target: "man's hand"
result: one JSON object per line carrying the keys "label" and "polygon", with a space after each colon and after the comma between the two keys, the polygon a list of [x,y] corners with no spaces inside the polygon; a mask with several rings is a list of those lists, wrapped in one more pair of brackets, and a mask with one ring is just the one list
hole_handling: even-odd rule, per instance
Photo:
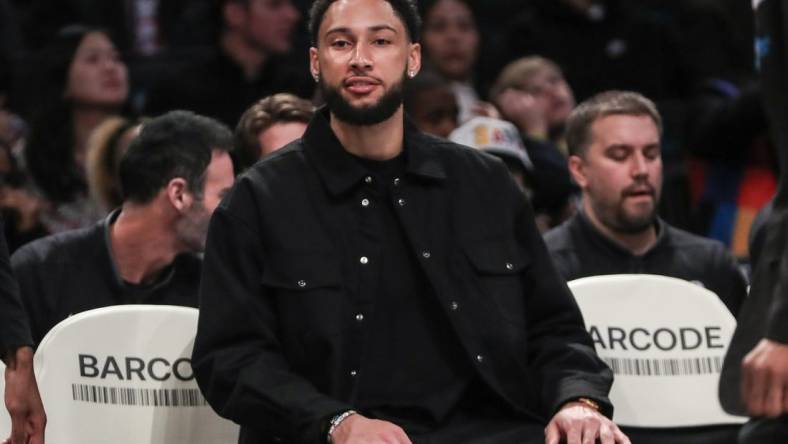
{"label": "man's hand", "polygon": [[545,444],[559,444],[563,436],[565,444],[594,444],[598,442],[605,444],[630,444],[630,440],[620,431],[617,425],[594,409],[580,402],[570,402],[557,412],[545,429]]}
{"label": "man's hand", "polygon": [[341,422],[331,435],[332,443],[335,444],[411,444],[410,440],[405,433],[403,429],[392,423],[384,421],[370,419],[358,414],[353,414]]}
{"label": "man's hand", "polygon": [[548,124],[546,118],[546,104],[543,99],[526,92],[510,88],[503,91],[497,98],[497,103],[503,117],[512,122],[518,127],[520,131],[532,137],[541,138],[547,137],[548,131]]}
{"label": "man's hand", "polygon": [[754,416],[760,416],[777,417],[788,411],[788,345],[763,338],[745,357],[742,362],[742,380],[741,393],[742,399],[749,413]]}
{"label": "man's hand", "polygon": [[12,427],[10,438],[6,439],[5,444],[43,444],[46,417],[33,371],[33,350],[29,347],[22,347],[9,357],[5,373],[5,403],[11,417]]}

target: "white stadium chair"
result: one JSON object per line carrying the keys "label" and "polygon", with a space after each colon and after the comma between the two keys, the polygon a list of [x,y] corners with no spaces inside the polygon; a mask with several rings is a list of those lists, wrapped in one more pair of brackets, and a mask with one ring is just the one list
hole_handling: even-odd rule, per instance
{"label": "white stadium chair", "polygon": [[575,296],[599,355],[613,369],[615,377],[610,398],[615,407],[614,420],[621,425],[635,427],[685,427],[744,423],[748,418],[732,416],[724,412],[718,400],[718,384],[724,356],[736,325],[734,317],[714,293],[697,284],[671,277],[652,275],[623,274],[586,277],[569,282],[569,286]]}
{"label": "white stadium chair", "polygon": [[197,309],[183,307],[144,305],[121,305],[92,310],[74,315],[58,324],[44,337],[35,354],[34,366],[48,419],[46,434],[48,444],[93,443],[133,444],[146,443],[237,443],[238,426],[220,417],[207,405],[194,380],[190,362],[198,315]]}
{"label": "white stadium chair", "polygon": [[[4,403],[3,401],[0,407],[0,442],[4,440],[10,436],[11,426],[11,422],[10,417]],[[4,401],[5,389],[5,378],[4,376],[6,367],[2,361],[0,361],[0,396],[1,394]]]}

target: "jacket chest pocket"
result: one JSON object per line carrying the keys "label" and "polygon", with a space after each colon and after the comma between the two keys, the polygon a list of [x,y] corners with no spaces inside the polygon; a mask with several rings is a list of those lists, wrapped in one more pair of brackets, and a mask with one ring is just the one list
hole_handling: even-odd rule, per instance
{"label": "jacket chest pocket", "polygon": [[517,249],[516,244],[498,240],[492,241],[487,240],[467,243],[464,248],[465,254],[473,269],[476,289],[481,292],[484,298],[498,309],[503,318],[517,325],[525,325],[525,300],[524,275],[530,264],[530,259],[524,251]]}
{"label": "jacket chest pocket", "polygon": [[267,255],[261,279],[262,286],[267,295],[275,301],[281,323],[280,327],[285,334],[294,333],[300,336],[308,332],[321,336],[333,333],[341,329],[343,315],[347,310],[347,302],[343,295],[342,275],[338,259],[332,251],[296,250],[286,250]]}

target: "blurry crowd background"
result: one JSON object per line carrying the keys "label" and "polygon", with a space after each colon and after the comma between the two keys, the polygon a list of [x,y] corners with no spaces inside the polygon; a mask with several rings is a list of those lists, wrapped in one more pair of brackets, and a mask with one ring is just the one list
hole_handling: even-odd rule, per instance
{"label": "blurry crowd background", "polygon": [[[562,125],[575,104],[602,90],[619,89],[639,91],[656,102],[666,123],[663,139],[664,183],[660,215],[671,224],[724,242],[741,261],[747,261],[747,236],[756,212],[772,198],[778,174],[753,66],[753,16],[749,0],[420,0],[426,70],[405,85],[405,107],[417,127],[445,138],[477,116],[509,121],[520,135],[527,157],[503,156],[530,194],[543,228],[553,227],[574,212],[576,191],[567,174]],[[118,160],[144,119],[172,109],[186,109],[217,118],[233,128],[256,101],[285,91],[320,104],[308,67],[309,34],[305,27],[310,0],[0,0],[0,200],[11,250],[46,234],[89,225],[122,201],[116,178]],[[236,150],[236,166],[249,164],[248,150]]]}

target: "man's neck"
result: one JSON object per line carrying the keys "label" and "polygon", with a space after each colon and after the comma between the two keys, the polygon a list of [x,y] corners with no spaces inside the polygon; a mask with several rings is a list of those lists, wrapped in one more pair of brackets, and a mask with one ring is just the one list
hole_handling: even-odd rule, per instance
{"label": "man's neck", "polygon": [[394,158],[402,152],[404,136],[404,118],[402,106],[390,118],[378,124],[366,126],[361,126],[348,124],[338,119],[332,113],[330,124],[333,131],[345,149],[352,154],[364,158],[376,160],[388,160]]}
{"label": "man's neck", "polygon": [[650,225],[649,228],[637,233],[623,233],[612,229],[605,225],[598,219],[585,198],[584,198],[584,213],[595,228],[604,236],[627,250],[635,256],[641,256],[650,250],[657,243],[657,231],[655,225]]}
{"label": "man's neck", "polygon": [[126,203],[117,219],[110,227],[110,234],[111,254],[120,276],[124,281],[136,284],[153,282],[157,280],[164,269],[171,264],[178,252],[174,238],[168,229],[173,224],[165,220],[166,216],[152,205],[137,206]]}
{"label": "man's neck", "polygon": [[221,35],[220,45],[225,54],[240,67],[246,80],[251,81],[256,80],[262,71],[268,55],[258,48],[252,45],[238,32],[226,31]]}

